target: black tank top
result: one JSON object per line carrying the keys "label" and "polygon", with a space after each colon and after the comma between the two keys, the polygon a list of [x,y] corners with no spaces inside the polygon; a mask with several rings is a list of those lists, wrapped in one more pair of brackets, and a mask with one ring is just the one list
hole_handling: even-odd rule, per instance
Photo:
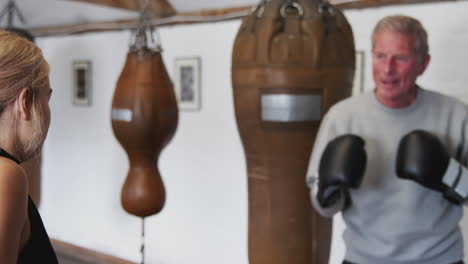
{"label": "black tank top", "polygon": [[[55,253],[43,224],[41,217],[34,203],[28,194],[28,215],[30,223],[30,235],[29,239],[24,247],[21,251],[17,260],[17,264],[31,264],[35,263],[48,264],[59,264]],[[0,156],[8,158],[14,161],[19,164],[19,162],[16,158],[0,148]]]}

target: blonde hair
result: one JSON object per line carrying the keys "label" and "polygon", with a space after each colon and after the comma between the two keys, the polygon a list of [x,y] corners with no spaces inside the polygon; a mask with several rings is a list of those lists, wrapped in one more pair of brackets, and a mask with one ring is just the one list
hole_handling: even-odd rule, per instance
{"label": "blonde hair", "polygon": [[429,50],[427,33],[421,23],[416,19],[408,16],[400,15],[394,15],[385,17],[378,22],[375,27],[372,34],[372,48],[374,48],[376,35],[378,32],[386,30],[400,33],[407,34],[414,37],[415,41],[414,47],[414,51],[418,54],[420,61],[428,55]]}
{"label": "blonde hair", "polygon": [[[42,52],[34,43],[13,33],[4,30],[0,30],[0,115],[7,106],[15,101],[18,97],[23,88],[30,88],[28,102],[31,107],[31,112],[34,128],[32,140],[20,150],[21,155],[26,155],[35,151],[41,143],[45,130],[42,122],[44,117],[41,109],[40,100],[37,99],[38,89],[43,86],[48,84],[49,65],[43,57]],[[12,125],[16,130],[17,120],[16,115],[14,115]]]}

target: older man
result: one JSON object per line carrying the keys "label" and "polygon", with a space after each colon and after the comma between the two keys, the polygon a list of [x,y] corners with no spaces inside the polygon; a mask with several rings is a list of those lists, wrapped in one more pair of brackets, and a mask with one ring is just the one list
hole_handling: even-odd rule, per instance
{"label": "older man", "polygon": [[419,87],[415,81],[426,69],[430,60],[427,41],[427,33],[418,20],[400,15],[386,17],[377,23],[372,36],[372,56],[375,87],[373,91],[341,101],[331,108],[323,120],[316,140],[307,175],[307,182],[310,188],[313,205],[321,215],[330,216],[341,210],[346,227],[343,235],[346,246],[345,263],[370,264],[442,264],[463,263],[463,244],[462,235],[458,224],[462,216],[462,205],[468,195],[468,174],[465,169],[468,159],[468,107],[457,100]]}

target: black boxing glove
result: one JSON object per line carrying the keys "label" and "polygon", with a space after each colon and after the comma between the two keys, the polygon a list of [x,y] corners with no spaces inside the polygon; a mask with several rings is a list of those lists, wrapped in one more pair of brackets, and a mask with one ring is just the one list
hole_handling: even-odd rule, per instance
{"label": "black boxing glove", "polygon": [[[319,178],[317,195],[317,199],[320,205],[325,208],[333,205],[340,197],[342,193],[348,194],[348,188],[358,188],[362,182],[367,162],[367,155],[364,149],[364,140],[356,135],[347,134],[338,137],[329,142],[324,151],[320,160],[318,173]],[[350,202],[348,197],[346,197],[347,201],[347,206]]]}
{"label": "black boxing glove", "polygon": [[439,191],[444,193],[448,187],[441,181],[443,176],[448,167],[450,157],[447,151],[437,137],[425,131],[420,130],[416,130],[403,137],[399,144],[397,154],[396,172],[398,177],[405,179],[413,180],[428,188]]}
{"label": "black boxing glove", "polygon": [[443,193],[448,200],[456,204],[460,204],[465,199],[468,189],[464,186],[467,179],[461,180],[462,172],[466,171],[456,160],[452,159],[445,147],[437,137],[426,131],[420,130],[416,130],[411,132],[402,138],[398,147],[396,163],[396,173],[399,178],[412,180],[430,189]]}

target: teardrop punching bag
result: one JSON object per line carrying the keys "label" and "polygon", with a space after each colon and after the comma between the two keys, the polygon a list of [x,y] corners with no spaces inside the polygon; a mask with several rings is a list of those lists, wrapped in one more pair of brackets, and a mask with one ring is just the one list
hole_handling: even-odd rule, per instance
{"label": "teardrop punching bag", "polygon": [[331,220],[322,218],[313,210],[305,180],[309,159],[317,131],[324,113],[336,102],[351,95],[355,64],[355,49],[351,28],[343,14],[333,6],[314,0],[298,0],[294,1],[270,0],[263,2],[249,15],[244,18],[234,43],[232,58],[232,82],[236,119],[246,157],[248,177],[248,251],[250,264],[295,264],[328,263],[331,238]]}
{"label": "teardrop punching bag", "polygon": [[135,43],[128,54],[125,64],[117,83],[112,104],[112,126],[115,136],[126,151],[130,162],[130,168],[121,193],[121,200],[123,208],[129,213],[141,217],[149,216],[157,213],[163,208],[165,200],[165,189],[157,165],[159,154],[171,139],[175,132],[178,121],[178,110],[172,83],[164,66],[159,47],[155,50],[146,47],[146,32],[138,32],[136,38]]}

